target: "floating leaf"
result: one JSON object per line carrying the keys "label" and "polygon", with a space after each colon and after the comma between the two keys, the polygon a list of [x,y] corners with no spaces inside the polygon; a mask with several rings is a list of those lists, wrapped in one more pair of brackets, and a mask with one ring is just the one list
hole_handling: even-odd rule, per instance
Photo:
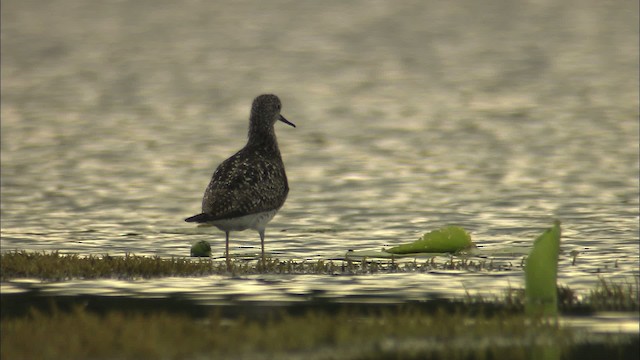
{"label": "floating leaf", "polygon": [[192,245],[191,250],[191,256],[194,257],[207,257],[211,256],[211,247],[209,243],[203,240]]}
{"label": "floating leaf", "polygon": [[560,221],[556,220],[553,226],[547,230],[535,240],[533,247],[525,263],[525,283],[526,313],[530,315],[545,316],[553,316],[557,315],[557,271],[561,232],[560,225]]}
{"label": "floating leaf", "polygon": [[456,252],[470,248],[474,246],[468,233],[463,228],[455,226],[449,226],[424,234],[422,238],[412,243],[401,245],[384,250],[390,253],[396,254],[419,253],[433,253]]}

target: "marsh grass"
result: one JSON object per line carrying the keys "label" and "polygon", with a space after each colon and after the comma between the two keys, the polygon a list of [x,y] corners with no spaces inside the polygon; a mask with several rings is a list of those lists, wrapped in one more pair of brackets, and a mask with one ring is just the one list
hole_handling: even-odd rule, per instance
{"label": "marsh grass", "polygon": [[630,282],[612,282],[601,278],[599,284],[592,290],[587,298],[591,306],[598,309],[616,311],[627,311],[632,310],[638,312],[640,309],[639,293],[640,283],[640,278],[636,277],[634,283]]}
{"label": "marsh grass", "polygon": [[[532,352],[552,348],[567,358],[586,342],[584,334],[578,334],[551,321],[527,318],[523,315],[524,289],[506,289],[503,296],[486,297],[469,294],[453,306],[434,305],[430,307],[410,305],[391,308],[366,307],[357,311],[345,307],[329,311],[311,307],[301,312],[275,312],[259,317],[248,317],[250,313],[229,317],[216,307],[194,316],[184,312],[152,311],[126,311],[118,307],[96,312],[83,305],[62,308],[38,309],[33,307],[24,316],[2,316],[0,322],[1,341],[0,354],[2,359],[61,359],[115,358],[119,359],[300,358],[306,359],[323,358],[358,359],[381,358],[421,359],[426,358],[461,359],[498,359],[507,354],[509,359],[529,359]],[[1,277],[3,281],[19,278],[36,278],[48,281],[56,281],[74,278],[117,278],[126,279],[171,276],[201,276],[213,274],[368,274],[380,272],[419,271],[436,268],[468,268],[472,271],[490,266],[452,257],[439,263],[434,260],[398,262],[358,261],[282,261],[268,259],[263,268],[257,261],[234,259],[231,273],[227,271],[224,261],[199,258],[167,258],[126,255],[121,257],[64,255],[57,253],[8,252],[1,255]],[[562,312],[577,310],[587,312],[603,310],[638,311],[638,278],[633,283],[620,283],[603,280],[588,294],[580,298],[569,288],[559,287],[559,305]],[[599,344],[601,355],[610,358],[627,358],[628,353],[637,354],[638,336]],[[585,353],[598,356],[591,347]]]}
{"label": "marsh grass", "polygon": [[210,260],[206,259],[193,260],[188,258],[176,258],[166,259],[158,257],[147,257],[128,254],[118,257],[106,255],[102,256],[80,256],[76,254],[60,254],[56,252],[30,252],[20,251],[3,253],[0,258],[1,280],[5,281],[14,278],[36,278],[44,280],[62,280],[74,278],[94,279],[99,278],[120,278],[124,279],[175,276],[199,276],[215,273],[219,267]]}
{"label": "marsh grass", "polygon": [[106,278],[131,279],[176,276],[201,276],[218,274],[223,275],[241,275],[262,273],[279,274],[370,274],[388,272],[421,272],[433,270],[467,270],[471,271],[492,270],[504,270],[500,268],[495,268],[491,262],[478,262],[463,258],[448,257],[443,261],[437,261],[433,258],[422,261],[410,260],[399,262],[394,259],[386,260],[330,260],[302,261],[267,259],[264,265],[259,261],[243,259],[233,259],[230,272],[224,261],[207,258],[195,258],[183,257],[163,258],[156,256],[140,256],[129,254],[123,256],[97,255],[80,256],[76,254],[61,254],[57,252],[37,252],[16,251],[0,254],[0,280],[4,281],[16,278],[33,278],[56,281],[75,278],[89,279]]}
{"label": "marsh grass", "polygon": [[[640,278],[635,277],[635,282],[620,282],[610,281],[600,278],[595,288],[591,290],[583,296],[578,296],[575,291],[568,287],[564,286],[557,287],[558,295],[558,309],[563,313],[586,314],[598,311],[632,311],[636,312],[640,311],[639,288],[639,284]],[[465,304],[471,307],[486,306],[492,307],[498,305],[501,309],[517,311],[523,310],[526,299],[524,289],[520,288],[509,288],[504,290],[503,295],[499,296],[488,296],[468,294],[464,301]]]}
{"label": "marsh grass", "polygon": [[470,317],[466,314],[441,311],[426,313],[409,307],[366,314],[341,311],[334,313],[311,311],[296,316],[285,314],[270,317],[260,321],[243,318],[227,320],[214,311],[204,318],[194,319],[187,316],[164,313],[141,314],[112,311],[100,316],[76,306],[71,312],[54,311],[48,314],[32,311],[27,317],[1,320],[2,341],[1,351],[3,359],[60,359],[114,358],[125,359],[243,358],[278,358],[286,354],[296,354],[307,359],[322,353],[328,358],[358,359],[363,358],[378,358],[393,354],[393,358],[421,358],[425,356],[444,356],[448,359],[485,358],[499,358],[502,351],[508,350],[511,359],[525,359],[531,347],[551,343],[563,349],[573,343],[572,333],[550,322],[530,320],[520,315],[479,316]]}
{"label": "marsh grass", "polygon": [[[76,278],[85,279],[107,278],[128,279],[177,276],[192,277],[211,275],[244,275],[264,273],[269,274],[369,274],[395,272],[421,272],[435,269],[448,270],[491,271],[495,266],[490,262],[475,262],[465,258],[449,257],[440,262],[432,258],[423,262],[413,261],[398,262],[393,259],[386,261],[323,260],[298,262],[290,260],[267,259],[265,264],[255,260],[233,259],[231,271],[227,270],[225,261],[206,258],[163,258],[155,256],[140,256],[129,254],[117,257],[108,255],[98,256],[80,256],[76,254],[61,254],[57,252],[36,252],[17,251],[0,254],[0,280],[5,281],[18,278],[34,278],[47,281],[58,281]],[[636,311],[640,308],[638,294],[640,280],[636,277],[634,282],[612,282],[601,278],[598,284],[587,296],[579,297],[569,287],[558,287],[559,307],[561,311],[594,311],[601,310]],[[524,303],[524,292],[520,289],[505,289],[505,296],[498,299],[468,295],[467,300],[470,304],[486,302],[499,303],[508,308],[520,309]]]}

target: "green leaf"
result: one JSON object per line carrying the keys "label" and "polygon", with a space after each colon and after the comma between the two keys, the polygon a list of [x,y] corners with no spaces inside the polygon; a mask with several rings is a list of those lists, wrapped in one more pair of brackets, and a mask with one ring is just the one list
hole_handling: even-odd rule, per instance
{"label": "green leaf", "polygon": [[420,253],[433,253],[456,252],[470,248],[474,246],[468,233],[463,228],[455,226],[449,226],[424,234],[422,238],[414,242],[390,248],[384,251],[395,254]]}
{"label": "green leaf", "polygon": [[203,240],[192,245],[191,250],[191,256],[194,257],[210,257],[211,255],[211,247],[209,243]]}
{"label": "green leaf", "polygon": [[528,315],[541,316],[553,316],[557,315],[557,279],[558,257],[559,253],[561,232],[560,221],[556,220],[553,226],[547,230],[535,240],[533,247],[525,263],[525,290],[526,304],[525,308]]}

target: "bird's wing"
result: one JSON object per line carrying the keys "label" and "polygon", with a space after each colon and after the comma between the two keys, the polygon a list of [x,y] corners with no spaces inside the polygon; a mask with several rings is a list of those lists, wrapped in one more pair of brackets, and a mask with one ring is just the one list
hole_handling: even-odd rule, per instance
{"label": "bird's wing", "polygon": [[207,214],[214,220],[234,217],[276,209],[282,206],[288,192],[288,185],[283,168],[275,161],[259,156],[238,156],[239,153],[224,161],[216,170],[206,190],[203,200],[203,213]]}

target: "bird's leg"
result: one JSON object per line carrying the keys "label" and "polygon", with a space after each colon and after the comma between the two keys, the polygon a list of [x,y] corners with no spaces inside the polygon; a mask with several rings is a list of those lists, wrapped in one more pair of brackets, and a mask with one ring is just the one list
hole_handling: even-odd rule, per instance
{"label": "bird's leg", "polygon": [[231,271],[230,257],[229,250],[229,231],[225,231],[226,239],[226,245],[225,243],[226,249],[226,261],[227,271]]}
{"label": "bird's leg", "polygon": [[266,230],[262,229],[258,231],[260,232],[259,233],[261,241],[261,250],[262,264],[263,270],[266,269],[265,253],[264,248],[264,243],[265,231]]}

